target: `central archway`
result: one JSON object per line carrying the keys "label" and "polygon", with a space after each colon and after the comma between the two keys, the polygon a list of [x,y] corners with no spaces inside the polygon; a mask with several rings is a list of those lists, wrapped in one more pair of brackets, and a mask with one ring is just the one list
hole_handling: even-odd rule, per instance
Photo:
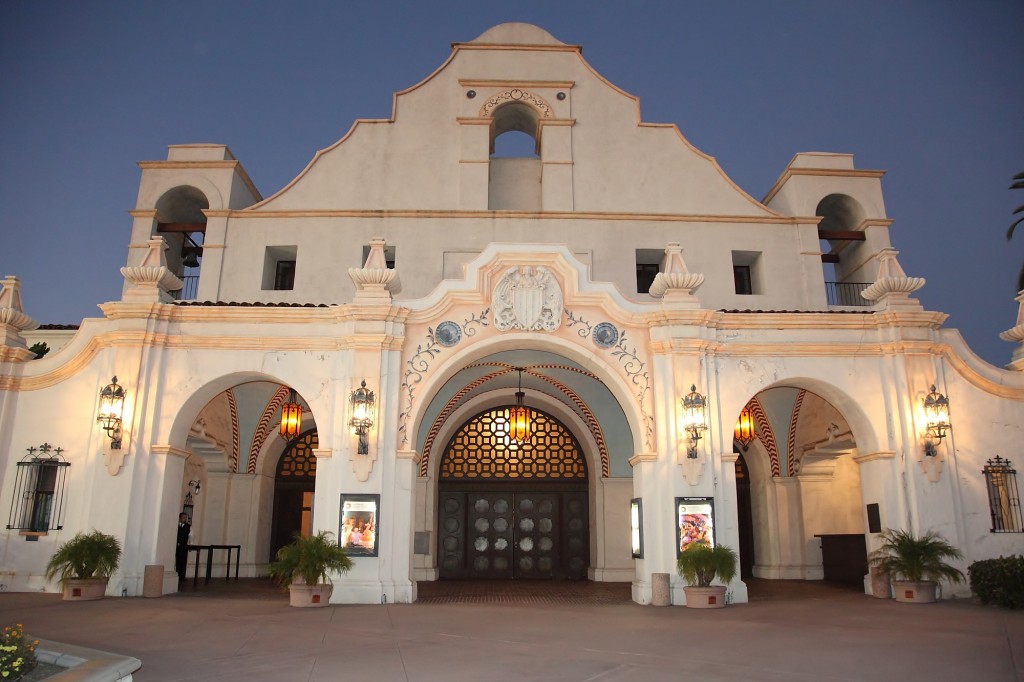
{"label": "central archway", "polygon": [[520,444],[510,439],[508,429],[509,405],[482,411],[465,422],[449,440],[440,461],[438,491],[438,565],[440,578],[535,579],[586,579],[589,566],[588,470],[586,460],[573,433],[552,415],[533,408],[533,427],[530,439]]}

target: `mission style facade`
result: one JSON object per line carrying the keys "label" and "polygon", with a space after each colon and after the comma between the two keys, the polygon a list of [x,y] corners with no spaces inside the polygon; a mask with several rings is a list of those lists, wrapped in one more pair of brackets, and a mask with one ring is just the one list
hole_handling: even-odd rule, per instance
{"label": "mission style facade", "polygon": [[[360,120],[281,191],[264,198],[227,147],[215,144],[173,145],[166,160],[143,162],[121,297],[75,330],[41,330],[21,304],[18,279],[7,277],[0,299],[0,506],[9,515],[0,537],[0,582],[9,590],[55,590],[42,573],[57,544],[94,527],[119,537],[125,552],[107,594],[142,595],[147,574],[163,594],[178,590],[174,557],[177,514],[190,514],[194,546],[237,546],[240,576],[264,576],[271,557],[293,534],[329,530],[349,549],[356,566],[336,582],[332,602],[414,602],[418,581],[471,578],[631,581],[636,602],[649,603],[656,574],[670,574],[673,603],[685,602],[675,565],[680,545],[702,536],[740,551],[742,572],[728,587],[731,601],[747,601],[745,578],[853,579],[872,589],[864,560],[885,528],[939,532],[971,561],[1024,551],[1013,466],[1024,438],[1024,349],[1005,370],[986,364],[913,295],[925,282],[901,270],[882,198],[881,171],[857,169],[850,154],[797,153],[762,200],[752,198],[670,125],[642,122],[637,99],[600,77],[574,47],[529,24],[503,24],[453,48],[450,58],[423,81],[395,95],[391,119]],[[493,153],[505,134],[529,137],[532,151],[516,158]],[[214,575],[236,570],[213,548]],[[42,339],[54,350],[39,360],[26,347]],[[967,595],[966,586],[942,585],[942,596]],[[1024,341],[1024,318],[1003,338]],[[527,435],[515,409],[521,402],[529,419]],[[282,410],[296,422],[282,438]]]}

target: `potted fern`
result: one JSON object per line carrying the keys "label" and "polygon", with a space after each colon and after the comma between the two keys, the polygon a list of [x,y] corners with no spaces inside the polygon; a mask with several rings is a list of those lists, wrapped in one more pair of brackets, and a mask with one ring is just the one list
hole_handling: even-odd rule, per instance
{"label": "potted fern", "polygon": [[269,565],[269,575],[289,589],[291,606],[302,607],[327,606],[333,590],[329,572],[346,573],[352,566],[352,561],[346,554],[343,548],[332,539],[333,533],[324,530],[318,533],[307,537],[297,534],[292,543],[283,547],[277,552],[275,560]]}
{"label": "potted fern", "polygon": [[[702,540],[689,543],[681,552],[678,559],[678,572],[688,585],[684,589],[687,608],[721,608],[725,606],[726,585],[734,578],[736,573],[737,555],[734,549],[724,545],[711,546],[708,542]],[[716,577],[722,582],[719,586],[710,584]]]}
{"label": "potted fern", "polygon": [[47,566],[46,576],[49,581],[59,577],[62,587],[64,600],[92,600],[102,598],[105,594],[110,575],[117,569],[121,556],[121,545],[116,537],[94,530],[89,533],[78,533],[71,539],[61,544],[51,558]]}
{"label": "potted fern", "polygon": [[870,564],[879,568],[893,577],[892,582],[896,601],[908,603],[935,603],[937,580],[944,579],[959,584],[964,578],[962,572],[944,560],[949,559],[963,559],[962,553],[933,530],[919,536],[910,531],[887,529],[881,533],[882,545],[868,556]]}

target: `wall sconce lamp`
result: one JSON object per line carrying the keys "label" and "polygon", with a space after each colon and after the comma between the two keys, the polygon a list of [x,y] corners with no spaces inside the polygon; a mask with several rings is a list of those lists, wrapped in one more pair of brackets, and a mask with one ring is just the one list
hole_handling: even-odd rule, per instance
{"label": "wall sconce lamp", "polygon": [[104,387],[100,392],[100,398],[97,417],[97,422],[111,439],[111,449],[117,450],[121,448],[122,436],[122,421],[123,409],[126,392],[117,382],[118,377],[114,376],[110,384]]}
{"label": "wall sconce lamp", "polygon": [[299,433],[301,429],[302,413],[302,409],[301,405],[297,403],[297,397],[293,388],[290,393],[289,401],[282,405],[280,432],[279,433],[282,438],[289,439],[296,437]]}
{"label": "wall sconce lamp", "polygon": [[524,402],[525,395],[521,387],[523,368],[516,367],[519,374],[519,387],[515,395],[515,404],[509,411],[509,436],[510,440],[518,444],[522,444],[530,440],[532,433],[532,417],[531,410],[525,407]]}
{"label": "wall sconce lamp", "polygon": [[945,438],[947,430],[951,428],[949,420],[949,403],[947,398],[936,390],[934,383],[930,388],[930,392],[923,400],[925,419],[925,455],[933,458],[937,453],[936,447]]}
{"label": "wall sconce lamp", "polygon": [[683,428],[689,435],[689,441],[687,449],[687,457],[695,460],[698,456],[697,445],[707,427],[706,412],[706,398],[696,391],[695,385],[691,385],[691,392],[682,399],[683,415]]}
{"label": "wall sconce lamp", "polygon": [[350,400],[352,411],[352,416],[349,423],[355,435],[359,436],[359,442],[357,454],[364,455],[368,454],[368,444],[367,433],[374,423],[375,396],[373,391],[367,389],[365,380],[361,380],[361,387],[353,391],[350,396]]}
{"label": "wall sconce lamp", "polygon": [[734,440],[739,443],[744,452],[747,451],[749,444],[754,440],[755,436],[753,416],[748,403],[741,412],[735,426],[734,435]]}

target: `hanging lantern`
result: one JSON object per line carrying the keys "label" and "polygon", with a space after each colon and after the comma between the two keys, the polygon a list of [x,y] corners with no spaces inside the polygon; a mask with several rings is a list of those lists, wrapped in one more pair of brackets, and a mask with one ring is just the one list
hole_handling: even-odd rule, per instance
{"label": "hanging lantern", "polygon": [[280,436],[287,439],[296,437],[299,433],[301,428],[302,414],[302,407],[297,403],[295,390],[291,390],[289,401],[282,405]]}
{"label": "hanging lantern", "polygon": [[515,405],[509,409],[509,418],[508,435],[511,441],[520,444],[527,442],[532,437],[532,411],[523,405],[525,395],[521,388],[521,384],[522,368],[516,368],[519,373],[519,389],[515,394]]}
{"label": "hanging lantern", "polygon": [[755,439],[755,434],[752,414],[748,403],[741,412],[735,426],[734,436],[734,440],[740,443],[743,450],[746,451],[749,445]]}

